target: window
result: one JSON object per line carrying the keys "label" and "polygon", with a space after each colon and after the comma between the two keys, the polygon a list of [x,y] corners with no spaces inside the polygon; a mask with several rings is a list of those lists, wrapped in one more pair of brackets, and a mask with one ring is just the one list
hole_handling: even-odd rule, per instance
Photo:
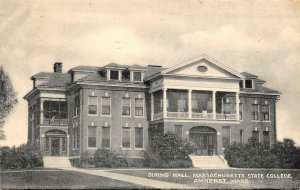
{"label": "window", "polygon": [[130,98],[122,98],[122,116],[130,116],[131,114],[131,110],[130,112],[131,108],[131,102]]}
{"label": "window", "polygon": [[242,90],[243,86],[243,81],[240,81],[239,84],[239,86]]}
{"label": "window", "polygon": [[270,132],[268,131],[263,131],[263,144],[268,147],[270,147]]}
{"label": "window", "polygon": [[98,101],[98,97],[94,96],[89,96],[88,99],[88,114],[95,115],[97,115],[97,109]]}
{"label": "window", "polygon": [[110,115],[111,113],[111,107],[110,109],[111,98],[109,97],[102,97],[102,115]]}
{"label": "window", "polygon": [[143,128],[135,128],[135,148],[143,148]]}
{"label": "window", "polygon": [[269,105],[262,105],[262,109],[263,119],[265,121],[269,121],[270,119],[269,115],[270,117],[269,110]]}
{"label": "window", "polygon": [[74,103],[74,107],[73,114],[74,116],[78,116],[80,112],[80,98],[79,93],[77,93],[75,94]]}
{"label": "window", "polygon": [[197,111],[198,113],[198,101],[196,100],[192,100],[192,112],[196,113]]}
{"label": "window", "polygon": [[259,105],[257,104],[252,104],[252,120],[256,120],[254,121],[259,120]]}
{"label": "window", "polygon": [[252,82],[253,80],[246,79],[245,82],[245,88],[253,88]]}
{"label": "window", "polygon": [[45,151],[49,151],[50,143],[50,137],[48,136],[46,136],[45,147]]}
{"label": "window", "polygon": [[110,79],[113,80],[119,80],[119,71],[113,70],[111,70],[110,73]]}
{"label": "window", "polygon": [[239,120],[243,120],[243,105],[241,102],[239,105]]}
{"label": "window", "polygon": [[230,127],[226,126],[223,126],[222,128],[223,142],[223,148],[225,148],[230,145]]}
{"label": "window", "polygon": [[252,137],[255,142],[259,142],[259,131],[252,131]]}
{"label": "window", "polygon": [[183,134],[182,131],[182,125],[174,125],[174,134],[179,138],[177,139],[182,139]]}
{"label": "window", "polygon": [[142,116],[144,115],[143,111],[144,113],[144,99],[140,98],[136,98],[135,101],[135,116]]}
{"label": "window", "polygon": [[130,148],[130,128],[126,127],[123,127],[122,130],[122,147],[125,148]]}
{"label": "window", "polygon": [[240,143],[243,144],[243,130],[240,130]]}
{"label": "window", "polygon": [[88,148],[96,148],[96,127],[94,126],[89,126],[88,129]]}
{"label": "window", "polygon": [[142,81],[142,73],[140,72],[133,72],[133,80],[136,81]]}
{"label": "window", "polygon": [[64,100],[45,100],[43,103],[43,124],[54,125],[67,125],[67,102]]}
{"label": "window", "polygon": [[102,148],[110,148],[110,127],[102,127],[102,145],[101,143]]}
{"label": "window", "polygon": [[130,81],[130,70],[126,69],[123,71],[122,72],[122,80],[125,81]]}
{"label": "window", "polygon": [[185,112],[186,110],[186,104],[185,100],[178,100],[178,112]]}
{"label": "window", "polygon": [[80,136],[79,127],[77,127],[77,122],[74,129],[73,138],[73,149],[78,149],[79,147]]}
{"label": "window", "polygon": [[64,136],[62,139],[61,137],[62,145],[61,150],[64,151],[66,151],[67,146],[66,139]]}

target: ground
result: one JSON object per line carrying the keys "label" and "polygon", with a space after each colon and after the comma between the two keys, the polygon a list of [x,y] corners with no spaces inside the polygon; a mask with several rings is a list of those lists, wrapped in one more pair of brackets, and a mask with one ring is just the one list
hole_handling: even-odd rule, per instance
{"label": "ground", "polygon": [[[125,174],[125,175],[141,177],[147,179],[156,180],[158,184],[160,181],[169,182],[175,184],[183,184],[193,188],[224,188],[229,189],[246,188],[267,189],[265,188],[278,189],[285,189],[289,188],[298,189],[300,188],[300,170],[278,170],[256,169],[199,169],[193,168],[191,169],[104,169],[88,169],[86,170],[93,170],[115,174]],[[147,187],[125,182],[104,177],[85,174],[76,171],[54,170],[45,170],[23,171],[4,171],[0,172],[1,185],[0,188],[22,188],[20,189],[43,188],[53,189],[62,188],[74,189],[99,188],[103,189],[112,188],[127,189],[131,188],[138,189]]]}
{"label": "ground", "polygon": [[14,171],[10,172],[4,171],[0,172],[0,189],[16,189],[14,188],[23,189],[57,189],[61,188],[66,189],[88,189],[99,188],[103,189],[116,188],[124,188],[128,189],[133,188],[137,189],[142,187],[132,184],[107,178],[95,176],[90,175],[72,171],[56,170],[35,170],[33,171]]}

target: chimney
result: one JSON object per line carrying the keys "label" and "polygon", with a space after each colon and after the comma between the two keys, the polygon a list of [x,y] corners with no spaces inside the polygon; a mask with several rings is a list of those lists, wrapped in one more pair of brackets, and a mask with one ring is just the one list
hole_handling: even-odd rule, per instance
{"label": "chimney", "polygon": [[62,63],[60,62],[55,62],[54,65],[54,72],[58,73],[62,73]]}

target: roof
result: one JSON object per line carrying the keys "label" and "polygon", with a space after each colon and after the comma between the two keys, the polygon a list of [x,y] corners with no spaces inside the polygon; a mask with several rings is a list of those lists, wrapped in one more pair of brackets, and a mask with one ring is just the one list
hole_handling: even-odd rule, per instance
{"label": "roof", "polygon": [[166,69],[167,68],[165,68],[158,66],[149,66],[148,65],[147,70],[145,74],[145,78],[149,77],[153,75],[161,72],[162,71]]}
{"label": "roof", "polygon": [[91,66],[87,66],[79,65],[81,66],[77,66],[69,70],[68,73],[72,71],[81,71],[94,72],[98,71],[100,68],[101,67]]}
{"label": "roof", "polygon": [[259,77],[255,75],[247,72],[242,72],[241,74],[247,78],[256,78]]}
{"label": "roof", "polygon": [[258,93],[273,94],[281,94],[281,92],[265,87],[262,86],[260,89],[241,89],[242,92],[247,92]]}
{"label": "roof", "polygon": [[53,76],[53,72],[42,72],[38,73],[32,76],[31,79],[38,78],[51,78]]}
{"label": "roof", "polygon": [[136,64],[130,65],[126,65],[114,63],[110,63],[106,65],[101,68],[102,69],[107,68],[105,67],[110,67],[120,69],[124,69],[128,68],[135,69],[146,69],[146,67]]}
{"label": "roof", "polygon": [[47,73],[43,72],[45,73],[40,73],[36,76],[34,77],[33,75],[33,78],[47,78],[47,80],[45,80],[45,82],[37,86],[40,87],[66,87],[67,83],[70,83],[71,81],[71,75],[67,73]]}

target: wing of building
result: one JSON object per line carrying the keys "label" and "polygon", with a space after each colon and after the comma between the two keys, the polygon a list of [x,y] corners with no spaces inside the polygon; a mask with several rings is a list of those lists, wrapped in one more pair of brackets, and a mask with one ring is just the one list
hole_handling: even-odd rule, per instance
{"label": "wing of building", "polygon": [[105,148],[119,151],[123,151],[132,156],[142,156],[143,152],[156,134],[172,132],[182,139],[188,139],[193,146],[195,155],[222,155],[226,146],[233,142],[246,143],[251,136],[271,147],[276,141],[276,103],[280,95],[278,91],[262,86],[266,83],[255,75],[245,72],[239,73],[204,54],[197,58],[169,68],[152,65],[145,67],[138,65],[123,65],[112,63],[100,67],[82,66],[74,67],[66,73],[62,73],[62,63],[54,63],[54,72],[42,72],[32,76],[33,88],[24,98],[28,101],[28,142],[39,146],[45,156],[60,156],[77,157],[87,151],[92,153],[98,148]]}

